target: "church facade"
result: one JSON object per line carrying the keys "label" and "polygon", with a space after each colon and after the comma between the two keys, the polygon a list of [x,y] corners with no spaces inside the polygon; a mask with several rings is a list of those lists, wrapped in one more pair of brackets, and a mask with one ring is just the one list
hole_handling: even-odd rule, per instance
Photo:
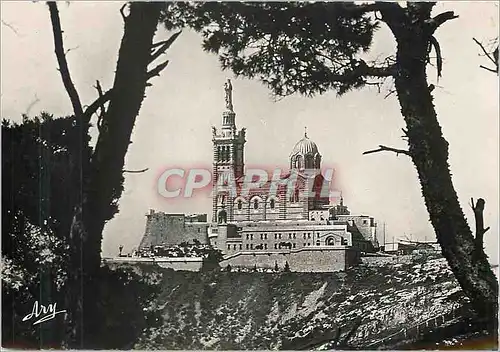
{"label": "church facade", "polygon": [[225,85],[226,101],[226,109],[222,115],[222,124],[220,128],[212,127],[213,157],[213,180],[214,186],[211,221],[208,231],[208,241],[212,246],[221,250],[226,260],[221,264],[237,267],[273,268],[287,264],[292,271],[331,271],[342,270],[358,263],[360,251],[374,251],[378,246],[376,235],[376,223],[370,216],[351,216],[341,197],[339,205],[332,205],[328,194],[323,192],[325,188],[329,190],[329,183],[321,174],[321,155],[317,146],[306,134],[294,145],[289,158],[289,170],[272,180],[262,184],[257,188],[248,189],[246,184],[250,178],[245,177],[244,150],[246,139],[246,130],[236,128],[236,116],[232,102],[232,87],[229,79]]}

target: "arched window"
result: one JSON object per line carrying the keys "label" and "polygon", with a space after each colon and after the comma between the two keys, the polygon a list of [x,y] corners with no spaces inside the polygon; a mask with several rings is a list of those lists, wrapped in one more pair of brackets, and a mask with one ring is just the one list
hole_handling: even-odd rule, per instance
{"label": "arched window", "polygon": [[227,221],[227,214],[225,210],[223,208],[218,214],[218,222],[219,224],[224,223],[228,222]]}
{"label": "arched window", "polygon": [[329,246],[333,246],[335,245],[335,241],[334,237],[328,237],[325,242],[326,242],[326,245]]}
{"label": "arched window", "polygon": [[254,202],[254,209],[258,209],[259,204],[258,199],[255,199]]}
{"label": "arched window", "polygon": [[314,160],[312,156],[311,155],[307,155],[305,158],[305,168],[308,169],[313,169],[314,167]]}
{"label": "arched window", "polygon": [[297,155],[294,162],[294,168],[299,169],[300,169],[304,168],[303,161],[303,157],[301,155]]}
{"label": "arched window", "polygon": [[241,210],[242,208],[242,201],[240,200],[238,200],[237,205],[238,210]]}
{"label": "arched window", "polygon": [[295,189],[294,194],[294,202],[298,202],[299,200],[299,189]]}
{"label": "arched window", "polygon": [[321,163],[321,159],[320,155],[317,155],[316,158],[315,163],[315,167],[316,169],[320,169]]}
{"label": "arched window", "polygon": [[270,208],[273,209],[275,208],[275,201],[276,200],[272,199],[270,201]]}

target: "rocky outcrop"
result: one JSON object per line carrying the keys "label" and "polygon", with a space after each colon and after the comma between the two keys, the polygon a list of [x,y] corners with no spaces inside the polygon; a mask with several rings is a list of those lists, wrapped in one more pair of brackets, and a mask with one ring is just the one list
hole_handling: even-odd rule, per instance
{"label": "rocky outcrop", "polygon": [[325,349],[339,327],[343,337],[348,333],[353,324],[360,318],[361,323],[350,339],[351,344],[362,348],[393,334],[405,327],[414,325],[440,314],[444,314],[461,305],[466,301],[444,259],[435,258],[419,263],[387,265],[380,267],[357,266],[342,273],[297,273],[187,272],[176,272],[171,270],[147,268],[143,270],[161,270],[161,294],[149,309],[162,310],[164,321],[162,327],[146,330],[135,348],[148,349],[288,349],[313,342],[316,348]]}

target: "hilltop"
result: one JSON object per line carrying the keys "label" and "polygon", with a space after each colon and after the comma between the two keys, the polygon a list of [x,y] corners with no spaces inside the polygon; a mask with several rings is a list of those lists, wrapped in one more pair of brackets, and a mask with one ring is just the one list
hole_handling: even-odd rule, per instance
{"label": "hilltop", "polygon": [[327,342],[320,342],[332,338],[337,328],[341,327],[341,336],[345,336],[359,318],[361,324],[349,340],[351,346],[365,347],[378,342],[378,347],[384,347],[383,338],[433,317],[441,315],[463,306],[467,301],[443,258],[415,260],[408,264],[395,264],[376,267],[363,265],[338,273],[295,273],[191,272],[180,272],[162,268],[140,267],[145,274],[152,271],[159,275],[160,295],[150,308],[161,311],[164,319],[162,327],[147,329],[135,347],[143,349],[278,349],[307,347],[314,340],[314,348],[323,349],[330,347]]}

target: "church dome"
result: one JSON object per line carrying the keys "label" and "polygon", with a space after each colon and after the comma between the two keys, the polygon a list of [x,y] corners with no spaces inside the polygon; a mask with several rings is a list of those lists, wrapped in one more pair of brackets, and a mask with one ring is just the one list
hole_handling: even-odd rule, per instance
{"label": "church dome", "polygon": [[315,156],[318,152],[318,148],[316,144],[311,140],[308,138],[306,132],[303,138],[296,143],[293,149],[292,154],[292,155],[299,154],[306,155],[310,155]]}
{"label": "church dome", "polygon": [[291,169],[320,169],[321,157],[319,153],[317,145],[310,139],[308,137],[306,132],[303,138],[296,143],[291,154],[290,159],[290,165]]}

